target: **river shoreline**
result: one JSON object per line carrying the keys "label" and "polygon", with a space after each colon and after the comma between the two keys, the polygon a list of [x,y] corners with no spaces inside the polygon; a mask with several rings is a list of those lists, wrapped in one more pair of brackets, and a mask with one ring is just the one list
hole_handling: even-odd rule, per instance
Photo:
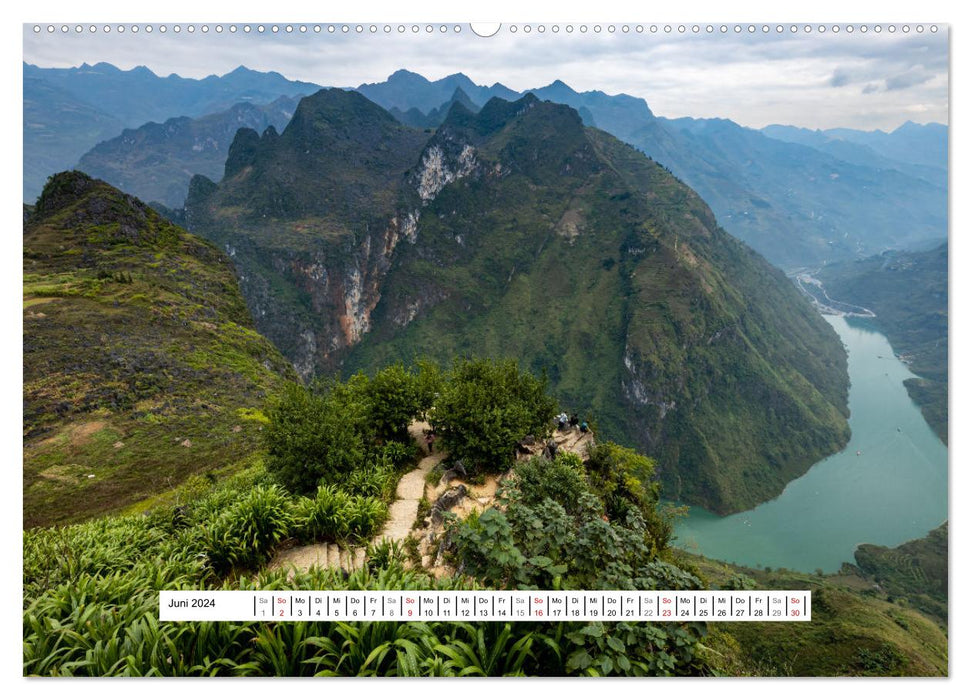
{"label": "river shoreline", "polygon": [[716,559],[756,567],[783,567],[803,571],[836,572],[844,562],[852,562],[856,546],[865,543],[893,546],[923,536],[947,519],[947,448],[929,427],[902,382],[914,375],[895,355],[886,338],[865,318],[829,314],[826,318],[846,344],[849,356],[851,440],[842,451],[816,463],[806,474],[790,483],[779,497],[746,512],[720,517],[694,506],[676,525],[677,546]]}

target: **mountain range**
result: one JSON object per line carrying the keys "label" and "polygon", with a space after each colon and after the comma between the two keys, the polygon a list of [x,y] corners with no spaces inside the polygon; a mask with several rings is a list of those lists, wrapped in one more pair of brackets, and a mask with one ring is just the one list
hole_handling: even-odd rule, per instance
{"label": "mountain range", "polygon": [[270,103],[282,96],[295,97],[317,91],[321,86],[286,79],[278,73],[253,71],[242,66],[222,76],[211,75],[203,79],[187,79],[174,74],[162,78],[143,65],[126,71],[102,62],[71,68],[45,68],[23,63],[24,107],[24,202],[31,202],[39,195],[47,178],[54,173],[74,167],[85,153],[103,140],[118,136],[123,128],[135,128],[152,121],[160,123],[175,117],[198,117],[224,111],[241,102],[260,104]]}
{"label": "mountain range", "polygon": [[[859,258],[891,248],[904,248],[947,237],[947,127],[939,124],[919,125],[909,123],[891,133],[835,129],[824,133],[828,147],[817,149],[800,129],[769,127],[761,131],[744,127],[726,119],[667,119],[655,116],[643,99],[625,95],[608,95],[600,91],[577,92],[558,79],[548,86],[527,90],[541,99],[568,105],[576,109],[587,125],[603,129],[658,161],[704,197],[725,229],[783,268],[795,268],[830,260]],[[458,87],[480,105],[485,95],[505,97],[510,90],[501,85],[471,90],[467,76],[456,74],[433,82],[408,71],[397,71],[383,84],[360,85],[357,89],[382,106],[430,112]],[[852,157],[841,153],[851,148]]]}
{"label": "mountain range", "polygon": [[[835,260],[860,258],[894,248],[911,248],[947,237],[947,126],[909,123],[890,133],[835,129],[816,131],[775,125],[756,131],[723,119],[667,119],[654,115],[644,99],[595,91],[577,92],[559,81],[528,91],[541,99],[568,105],[577,110],[586,125],[603,129],[649,155],[698,192],[712,208],[722,226],[784,269],[795,269]],[[385,108],[404,125],[433,129],[442,121],[455,100],[474,111],[493,97],[516,99],[525,95],[503,85],[479,86],[460,72],[432,82],[415,73],[399,69],[384,82],[359,85],[354,89]],[[111,145],[82,159],[82,168],[94,158],[102,165],[98,174],[150,201],[164,191],[163,204],[177,208],[196,159],[185,142],[158,143],[158,139],[139,135],[145,145],[128,152]],[[81,143],[91,146],[121,129],[104,114],[86,114],[85,109],[49,110],[44,118],[30,119],[30,125],[60,119],[84,122],[61,128],[73,138],[56,142],[55,128],[34,132],[29,124],[24,127],[36,157],[25,161],[25,190],[38,189],[49,171],[77,163],[64,161]],[[127,90],[128,84],[143,78],[150,86],[164,80],[145,70],[122,71],[100,64],[51,74],[49,69],[25,68],[25,80],[43,76],[46,87],[84,82],[92,103],[119,102],[119,93],[138,97],[144,90]],[[185,82],[194,95],[205,95],[212,105],[232,93],[245,100],[269,102],[283,94],[306,94],[317,86],[283,82],[281,76],[239,69],[225,76]],[[155,170],[160,181],[146,188],[123,172],[140,157],[169,164]],[[205,100],[180,98],[163,118],[198,113]],[[210,158],[196,171],[214,180],[218,163]],[[36,85],[27,96],[42,106],[45,102],[30,97],[41,90]],[[130,114],[135,108],[127,107],[116,114]],[[147,130],[157,134],[158,126],[145,125]],[[284,125],[271,120],[278,133]],[[262,124],[246,124],[261,131]]]}
{"label": "mountain range", "polygon": [[597,414],[601,433],[656,454],[668,494],[724,512],[740,510],[777,495],[787,482],[846,441],[846,357],[836,335],[778,270],[720,229],[705,202],[652,160],[602,131],[584,126],[578,111],[528,95],[513,102],[492,98],[476,114],[457,102],[433,134],[405,126],[358,92],[332,89],[304,98],[284,132],[240,130],[229,153],[222,181],[193,177],[184,215],[190,230],[219,244],[232,258],[257,325],[305,375],[376,368],[394,359],[428,356],[441,361],[471,353],[515,357],[532,370],[547,370],[554,394],[571,409]]}
{"label": "mountain range", "polygon": [[191,176],[198,173],[218,180],[222,175],[230,146],[239,128],[250,128],[261,132],[270,126],[282,131],[296,110],[297,100],[289,97],[280,97],[268,104],[238,103],[227,110],[197,118],[175,117],[162,123],[150,122],[135,129],[125,129],[119,136],[103,141],[81,157],[77,167],[82,171],[111,183],[122,190],[135,193],[145,201],[160,203],[171,209],[183,208]]}

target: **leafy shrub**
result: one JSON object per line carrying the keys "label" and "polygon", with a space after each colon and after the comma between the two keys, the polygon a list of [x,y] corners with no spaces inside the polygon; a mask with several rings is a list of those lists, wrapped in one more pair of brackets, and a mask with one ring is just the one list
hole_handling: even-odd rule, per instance
{"label": "leafy shrub", "polygon": [[546,394],[547,381],[521,371],[514,360],[458,360],[448,374],[431,415],[431,422],[444,447],[454,459],[464,461],[467,467],[475,470],[496,472],[505,470],[513,463],[515,444],[529,433],[541,437],[548,432],[557,403]]}
{"label": "leafy shrub", "polygon": [[300,498],[295,509],[295,532],[302,541],[309,542],[343,538],[348,530],[346,515],[349,497],[345,492],[333,486],[323,485],[318,488],[315,498]]}
{"label": "leafy shrub", "polygon": [[366,547],[366,558],[367,566],[372,573],[385,569],[402,566],[407,559],[407,554],[402,544],[395,540],[383,539],[376,543],[368,543]]}
{"label": "leafy shrub", "polygon": [[422,412],[417,377],[414,373],[408,371],[400,362],[380,370],[366,383],[364,392],[367,402],[370,427],[380,440],[407,440],[407,428],[411,421]]}
{"label": "leafy shrub", "polygon": [[348,536],[358,540],[365,540],[375,535],[386,520],[388,515],[388,508],[384,503],[372,497],[360,496],[352,496],[348,501],[344,514]]}
{"label": "leafy shrub", "polygon": [[267,487],[256,487],[220,515],[204,532],[204,549],[214,570],[221,573],[240,567],[254,567],[264,562],[271,548],[289,535],[294,525],[290,502],[284,492],[274,485]]}
{"label": "leafy shrub", "polygon": [[590,450],[586,467],[590,474],[591,487],[604,503],[607,517],[611,519],[623,520],[632,509],[636,509],[646,522],[646,528],[651,537],[653,547],[659,552],[667,547],[673,530],[670,518],[664,516],[658,509],[660,486],[654,479],[656,464],[654,460],[625,447],[607,441]]}
{"label": "leafy shrub", "polygon": [[354,393],[341,385],[319,386],[315,392],[295,384],[286,387],[281,398],[272,404],[267,411],[269,422],[263,432],[263,440],[268,454],[266,467],[291,491],[302,494],[311,494],[320,482],[332,482],[351,472],[362,463],[365,454],[364,427],[365,423],[364,406],[356,402]]}

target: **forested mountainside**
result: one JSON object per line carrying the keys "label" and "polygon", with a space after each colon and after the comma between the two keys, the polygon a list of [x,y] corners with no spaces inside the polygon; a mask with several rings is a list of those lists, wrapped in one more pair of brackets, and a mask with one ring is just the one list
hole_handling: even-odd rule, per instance
{"label": "forested mountainside", "polygon": [[722,231],[704,202],[656,163],[604,133],[584,127],[577,111],[528,96],[512,103],[493,98],[476,115],[457,103],[434,135],[400,125],[383,109],[354,92],[329,90],[304,99],[284,133],[240,131],[231,150],[222,182],[194,178],[186,208],[187,226],[221,245],[233,258],[259,329],[276,343],[304,376],[338,369],[374,368],[393,358],[426,355],[439,359],[470,353],[515,356],[535,371],[547,368],[555,396],[575,409],[595,412],[605,434],[657,454],[668,494],[724,512],[744,509],[780,493],[783,485],[847,440],[845,355],[837,338],[779,271]]}

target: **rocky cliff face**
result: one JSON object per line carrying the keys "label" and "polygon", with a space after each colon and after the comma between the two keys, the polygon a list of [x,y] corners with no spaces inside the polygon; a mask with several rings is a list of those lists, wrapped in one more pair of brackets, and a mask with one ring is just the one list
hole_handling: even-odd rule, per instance
{"label": "rocky cliff face", "polygon": [[242,289],[260,329],[278,345],[303,378],[336,370],[345,351],[356,343],[371,329],[371,315],[380,298],[382,282],[401,241],[416,242],[422,202],[459,173],[444,164],[440,153],[425,154],[422,166],[411,173],[427,137],[422,132],[399,125],[386,112],[356,93],[329,89],[302,101],[290,125],[280,134],[240,129],[230,150],[224,179],[217,185],[200,176],[193,180],[186,208],[188,226],[222,245],[238,267]]}

